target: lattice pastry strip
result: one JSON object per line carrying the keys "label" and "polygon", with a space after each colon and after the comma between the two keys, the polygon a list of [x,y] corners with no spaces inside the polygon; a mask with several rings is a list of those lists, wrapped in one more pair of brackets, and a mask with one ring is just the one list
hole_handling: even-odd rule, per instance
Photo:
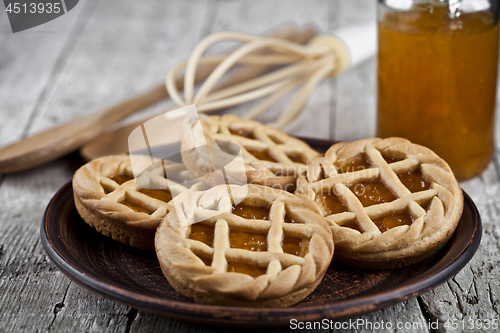
{"label": "lattice pastry strip", "polygon": [[[73,186],[76,208],[84,221],[106,236],[131,246],[148,249],[154,249],[154,236],[156,229],[166,214],[173,209],[172,198],[172,192],[176,193],[193,191],[201,189],[203,184],[199,183],[186,183],[192,178],[186,170],[182,171],[182,165],[164,162],[150,168],[151,160],[148,156],[135,156],[135,162],[138,168],[144,167],[144,171],[140,177],[140,187],[134,178],[129,155],[116,155],[96,159],[81,167],[75,174],[73,178]],[[171,180],[167,182],[165,175],[167,171],[171,174],[177,174],[180,182],[176,183]]]}
{"label": "lattice pastry strip", "polygon": [[330,224],[336,248],[336,257],[347,264],[360,267],[375,268],[393,268],[408,265],[429,257],[442,247],[451,236],[461,216],[463,205],[462,192],[449,166],[433,152],[426,148],[400,138],[378,139],[364,139],[351,143],[342,143],[332,146],[324,156],[319,156],[312,161],[307,170],[298,180],[296,195],[314,200]]}
{"label": "lattice pastry strip", "polygon": [[[244,185],[248,190],[246,197],[240,197],[236,186],[231,186],[232,200],[233,204],[230,210],[221,210],[220,214],[192,225],[180,227],[178,211],[173,211],[168,214],[158,230],[155,241],[158,256],[162,269],[170,284],[180,292],[202,303],[219,304],[230,304],[252,306],[288,306],[299,301],[308,295],[320,281],[330,263],[333,252],[333,244],[327,223],[311,202],[300,200],[288,192],[257,185]],[[228,187],[220,185],[204,192],[197,202],[198,207],[211,200],[205,200],[205,196],[228,200],[229,196],[222,196],[217,192],[226,191]],[[226,203],[210,204],[211,208],[227,207]],[[184,206],[186,213],[194,208]]]}
{"label": "lattice pastry strip", "polygon": [[[301,171],[306,170],[308,163],[319,153],[300,140],[292,137],[277,129],[267,126],[255,121],[243,120],[234,115],[225,115],[221,117],[217,116],[206,117],[201,120],[205,134],[206,142],[216,142],[233,143],[240,147],[244,160],[247,165],[246,173],[249,183],[260,184],[290,191],[295,189],[296,180]],[[200,161],[199,156],[189,156],[183,155],[183,160],[188,167],[195,169],[204,168],[199,164],[207,162]],[[192,139],[197,136],[187,131],[182,141],[184,151],[196,146]],[[195,174],[198,170],[192,170]]]}

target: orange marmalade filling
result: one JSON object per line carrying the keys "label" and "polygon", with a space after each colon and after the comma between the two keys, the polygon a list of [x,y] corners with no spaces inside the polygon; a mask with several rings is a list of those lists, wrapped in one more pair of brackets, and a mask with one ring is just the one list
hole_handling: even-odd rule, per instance
{"label": "orange marmalade filling", "polygon": [[227,268],[227,272],[233,272],[245,274],[255,277],[266,274],[267,270],[267,268],[260,267],[244,263],[237,261],[231,261],[233,262],[228,262]]}
{"label": "orange marmalade filling", "polygon": [[127,181],[134,179],[134,178],[127,175],[122,175],[116,174],[109,177],[109,178],[116,182],[116,183],[120,185],[126,182]]}
{"label": "orange marmalade filling", "polygon": [[430,188],[430,183],[424,177],[419,168],[418,170],[412,171],[408,171],[397,175],[401,181],[412,193],[415,192],[426,190]]}
{"label": "orange marmalade filling", "polygon": [[253,133],[244,129],[229,129],[229,130],[231,134],[240,136],[251,139],[254,139]]}
{"label": "orange marmalade filling", "polygon": [[259,151],[250,149],[247,148],[247,151],[259,160],[263,160],[267,161],[276,162],[276,160],[269,154],[268,150]]}
{"label": "orange marmalade filling", "polygon": [[410,214],[406,213],[403,213],[399,214],[394,214],[386,216],[380,219],[375,220],[373,221],[377,227],[378,227],[381,232],[384,232],[398,226],[407,225],[411,225],[414,221]]}
{"label": "orange marmalade filling", "polygon": [[348,211],[346,206],[341,202],[335,194],[331,193],[317,193],[315,199],[316,203],[321,207],[322,207],[324,212],[326,216],[339,213],[346,212]]}
{"label": "orange marmalade filling", "polygon": [[392,201],[396,199],[394,195],[381,181],[377,180],[367,181],[363,182],[353,185],[349,186],[350,189],[356,196],[360,201],[364,207],[367,207],[375,204],[379,204]]}
{"label": "orange marmalade filling", "polygon": [[270,208],[268,207],[260,207],[248,206],[241,203],[237,205],[233,205],[232,209],[232,213],[246,219],[257,219],[268,220],[269,218]]}
{"label": "orange marmalade filling", "polygon": [[140,189],[139,192],[144,194],[148,196],[164,202],[167,203],[171,201],[172,200],[172,196],[169,190],[159,189]]}
{"label": "orange marmalade filling", "polygon": [[256,233],[238,230],[230,227],[229,232],[229,242],[231,248],[238,248],[258,252],[267,250],[267,234]]}
{"label": "orange marmalade filling", "polygon": [[366,169],[371,168],[371,166],[368,162],[364,153],[363,153],[346,160],[338,161],[334,164],[339,174],[358,171]]}
{"label": "orange marmalade filling", "polygon": [[191,230],[190,234],[188,238],[191,239],[202,242],[211,247],[213,247],[214,233],[214,227],[205,224],[201,222],[196,223],[191,225]]}
{"label": "orange marmalade filling", "polygon": [[302,250],[302,245],[303,241],[302,239],[286,235],[285,235],[283,240],[282,243],[283,252],[285,253],[294,255],[299,256],[303,256],[301,252]]}

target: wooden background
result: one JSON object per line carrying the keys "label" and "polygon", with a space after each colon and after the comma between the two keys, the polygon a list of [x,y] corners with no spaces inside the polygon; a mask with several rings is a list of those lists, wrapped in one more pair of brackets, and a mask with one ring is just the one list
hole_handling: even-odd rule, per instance
{"label": "wooden background", "polygon": [[[83,0],[69,13],[47,24],[16,34],[11,32],[3,5],[0,14],[0,146],[28,135],[86,114],[159,83],[173,64],[186,57],[201,38],[213,32],[227,30],[261,33],[287,21],[299,24],[312,23],[325,32],[353,23],[360,23],[375,19],[375,1],[361,0],[278,0],[229,1],[219,0],[193,0],[187,1]],[[44,210],[53,194],[71,178],[75,168],[73,155],[25,172],[0,176],[0,332],[44,332],[48,331],[81,332],[229,332],[235,329],[204,326],[164,318],[123,306],[93,294],[73,283],[55,268],[44,253],[39,238],[40,224]],[[482,243],[476,255],[466,267],[451,280],[432,291],[414,299],[359,317],[374,322],[386,321],[412,323],[438,319],[442,322],[439,331],[446,331],[442,324],[449,319],[500,319],[500,195],[499,186],[500,172],[497,153],[494,160],[482,175],[461,184],[477,204],[483,220],[484,233]],[[322,83],[315,91],[303,114],[285,129],[291,134],[339,140],[353,140],[373,136],[375,115],[375,61],[371,60],[338,78]],[[152,115],[173,106],[167,103],[147,111]],[[279,110],[279,106],[260,120],[270,120]],[[232,111],[237,113],[245,109],[240,107]],[[270,331],[287,332],[288,328]]]}

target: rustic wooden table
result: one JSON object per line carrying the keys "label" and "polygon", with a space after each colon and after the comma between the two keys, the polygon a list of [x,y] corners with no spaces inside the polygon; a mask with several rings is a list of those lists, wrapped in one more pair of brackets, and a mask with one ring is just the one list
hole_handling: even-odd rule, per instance
{"label": "rustic wooden table", "polygon": [[[212,32],[227,30],[261,33],[286,21],[315,24],[320,31],[330,31],[348,24],[375,20],[375,1],[352,0],[278,1],[261,0],[245,1],[201,0],[160,2],[127,0],[99,1],[82,1],[69,13],[51,22],[33,29],[12,34],[5,12],[0,13],[0,146],[15,141],[36,132],[81,116],[145,89],[161,81],[174,63],[186,57],[201,38]],[[42,249],[39,232],[43,212],[53,194],[71,178],[76,167],[74,154],[31,170],[0,176],[0,332],[34,331],[83,332],[145,332],[154,331],[177,332],[226,332],[235,329],[206,326],[164,318],[121,305],[91,293],[72,282],[54,267]],[[467,266],[448,282],[421,296],[357,318],[372,322],[400,322],[407,327],[440,319],[440,331],[454,331],[443,326],[447,320],[472,320],[483,323],[487,320],[500,319],[500,223],[500,176],[499,153],[482,175],[461,184],[477,204],[483,220],[484,234],[479,250]],[[375,61],[371,60],[340,77],[322,83],[314,92],[304,112],[285,130],[295,135],[341,140],[353,140],[373,136],[375,115]],[[167,103],[146,111],[153,115],[173,105]],[[279,106],[260,120],[270,120],[279,110]],[[421,329],[397,329],[393,331],[417,332]],[[258,331],[284,332],[288,329]],[[231,111],[238,113],[245,109],[240,107]]]}

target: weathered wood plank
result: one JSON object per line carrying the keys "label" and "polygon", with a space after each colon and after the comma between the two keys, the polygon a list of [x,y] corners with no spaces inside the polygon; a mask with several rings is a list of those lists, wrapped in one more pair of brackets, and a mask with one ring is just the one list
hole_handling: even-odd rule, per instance
{"label": "weathered wood plank", "polygon": [[31,29],[13,34],[7,19],[7,15],[2,7],[0,26],[0,43],[2,50],[0,57],[0,112],[2,119],[0,126],[0,145],[15,141],[25,134],[33,116],[43,104],[49,93],[52,84],[60,72],[65,61],[64,56],[71,47],[86,19],[79,20],[80,14],[86,16],[83,3],[73,10],[58,18],[45,24]]}
{"label": "weathered wood plank", "polygon": [[[475,322],[477,320],[484,324],[488,320],[500,318],[500,287],[498,283],[500,279],[500,245],[498,241],[500,234],[500,227],[497,223],[500,219],[499,201],[500,187],[498,169],[498,155],[496,155],[493,162],[481,176],[461,183],[462,187],[471,197],[476,204],[481,215],[483,226],[483,235],[481,244],[476,254],[467,266],[453,278],[445,284],[426,294],[421,296],[424,306],[432,318],[440,319],[442,331],[449,331],[444,328],[444,323],[449,320],[465,321],[465,325],[471,324],[474,330],[479,330]],[[494,332],[494,329],[484,330]]]}
{"label": "weathered wood plank", "polygon": [[2,252],[0,259],[0,306],[1,312],[0,329],[8,332],[46,330],[52,322],[56,305],[62,301],[70,281],[49,262],[41,246],[39,234],[41,217],[46,206],[53,195],[62,184],[70,179],[73,171],[66,166],[64,162],[58,161],[32,171],[7,176],[0,189],[0,245]]}
{"label": "weathered wood plank", "polygon": [[[50,99],[34,120],[33,131],[40,130],[73,119],[79,115],[84,115],[143,90],[163,80],[169,68],[178,61],[187,57],[202,35],[200,31],[202,24],[207,1],[184,2],[180,1],[169,2],[165,5],[146,5],[131,1],[107,1],[98,3],[97,14],[87,23],[87,28],[68,59],[65,69],[56,82]],[[193,21],[184,19],[188,12]]]}
{"label": "weathered wood plank", "polygon": [[[350,319],[349,323],[354,322],[360,325],[355,327],[358,329],[351,329],[347,332],[373,332],[375,331],[394,332],[410,332],[414,333],[429,332],[428,327],[428,322],[421,312],[417,299],[413,299],[386,308],[378,311]],[[334,330],[340,332],[346,332],[343,330]]]}
{"label": "weathered wood plank", "polygon": [[[150,332],[193,332],[216,333],[225,333],[234,332],[249,333],[253,332],[266,333],[281,333],[290,332],[290,329],[286,328],[256,328],[234,327],[226,327],[189,323],[179,321],[157,316],[142,312],[139,312],[131,327],[131,332],[143,333]],[[319,333],[328,332],[329,330],[323,330],[301,330],[301,332],[315,332]]]}

